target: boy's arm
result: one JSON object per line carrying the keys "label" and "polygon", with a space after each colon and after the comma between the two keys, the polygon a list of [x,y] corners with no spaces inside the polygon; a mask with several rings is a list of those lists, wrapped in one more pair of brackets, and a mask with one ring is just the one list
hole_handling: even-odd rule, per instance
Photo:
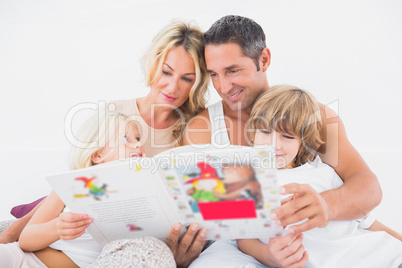
{"label": "boy's arm", "polygon": [[402,241],[402,235],[398,233],[390,228],[386,226],[380,222],[376,220],[375,220],[373,224],[368,228],[367,229],[367,230],[374,231],[383,231],[387,232],[387,233],[401,241]]}
{"label": "boy's arm", "polygon": [[239,248],[242,252],[253,257],[263,264],[272,267],[304,267],[309,259],[302,243],[303,238],[303,234],[294,234],[288,233],[287,235],[277,238],[271,238],[267,245],[256,239],[240,239],[236,240]]}
{"label": "boy's arm", "polygon": [[[312,188],[305,185],[285,185],[282,189],[281,194],[295,194],[301,198],[296,198],[288,202],[279,208],[274,212],[273,218],[280,220],[282,227],[299,221],[308,218],[309,220],[300,225],[296,225],[290,228],[296,232],[302,232],[317,227],[323,227],[327,225],[330,220],[348,220],[357,218],[365,215],[381,202],[382,194],[381,189],[376,177],[369,168],[360,155],[351,144],[347,138],[343,123],[337,114],[327,107],[320,105],[323,122],[323,128],[321,134],[322,138],[326,144],[319,149],[319,155],[322,161],[332,166],[345,183],[341,187],[318,194]],[[347,200],[347,205],[340,200]]]}
{"label": "boy's arm", "polygon": [[21,218],[16,221],[0,234],[0,244],[3,243],[9,243],[18,241],[21,233],[22,231],[35,213],[44,201],[46,199],[44,199],[39,203],[28,213]]}

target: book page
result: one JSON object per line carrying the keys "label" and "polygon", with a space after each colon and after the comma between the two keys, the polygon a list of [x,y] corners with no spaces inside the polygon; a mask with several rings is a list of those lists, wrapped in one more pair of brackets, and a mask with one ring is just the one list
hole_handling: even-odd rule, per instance
{"label": "book page", "polygon": [[270,218],[271,211],[280,206],[279,188],[276,175],[275,151],[272,147],[259,149],[250,147],[238,146],[237,147],[223,150],[195,149],[191,153],[187,149],[174,151],[169,154],[162,155],[158,157],[166,157],[170,164],[160,165],[162,173],[175,200],[185,224],[198,222],[202,228],[208,228],[208,239],[267,238],[279,236],[283,233],[283,228],[275,224]]}
{"label": "book page", "polygon": [[54,190],[73,213],[86,213],[95,220],[87,229],[102,247],[110,241],[123,238],[127,239],[150,235],[165,241],[173,224],[180,221],[178,210],[158,171],[150,158],[143,158],[144,167],[130,161],[119,161],[48,177],[48,181]]}

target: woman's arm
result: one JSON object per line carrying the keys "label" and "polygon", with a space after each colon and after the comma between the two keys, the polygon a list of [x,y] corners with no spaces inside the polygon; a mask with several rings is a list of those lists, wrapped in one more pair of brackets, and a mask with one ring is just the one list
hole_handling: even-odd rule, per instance
{"label": "woman's arm", "polygon": [[257,239],[238,239],[237,242],[239,249],[244,253],[253,257],[265,265],[272,267],[285,267],[300,268],[305,266],[308,260],[308,256],[302,244],[303,236],[302,234],[294,234],[290,233],[280,238],[271,238],[267,245],[264,244]]}

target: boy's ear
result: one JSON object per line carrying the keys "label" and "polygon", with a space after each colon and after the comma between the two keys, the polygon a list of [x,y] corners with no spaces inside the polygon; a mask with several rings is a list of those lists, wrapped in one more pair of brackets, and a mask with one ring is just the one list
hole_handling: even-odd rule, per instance
{"label": "boy's ear", "polygon": [[96,151],[96,152],[92,154],[91,159],[94,163],[100,163],[101,159],[102,161],[102,156],[100,151]]}

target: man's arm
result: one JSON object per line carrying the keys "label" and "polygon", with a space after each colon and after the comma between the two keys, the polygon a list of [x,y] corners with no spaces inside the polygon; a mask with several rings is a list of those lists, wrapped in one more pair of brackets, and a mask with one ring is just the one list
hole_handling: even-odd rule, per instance
{"label": "man's arm", "polygon": [[354,219],[365,215],[381,202],[382,192],[376,177],[369,168],[360,155],[347,139],[346,132],[343,123],[336,113],[327,107],[320,105],[323,125],[321,136],[325,144],[319,150],[319,155],[323,162],[333,167],[340,177],[343,179],[344,183],[341,187],[318,194],[312,188],[305,185],[295,185],[297,184],[285,185],[281,190],[281,194],[295,194],[295,198],[287,202],[275,211],[272,217],[277,220],[284,226],[297,222],[308,217],[309,220],[299,225],[290,228],[297,233],[301,232],[317,227],[323,227],[327,225],[329,220],[345,220]]}
{"label": "man's arm", "polygon": [[[329,220],[345,220],[354,219],[366,215],[381,202],[382,196],[382,192],[376,176],[369,168],[361,156],[348,140],[344,126],[342,121],[336,113],[322,104],[320,107],[323,120],[323,127],[321,136],[326,144],[319,150],[319,154],[322,161],[334,168],[337,173],[345,183],[339,188],[322,193],[329,206]],[[339,200],[347,200],[347,206]]]}

